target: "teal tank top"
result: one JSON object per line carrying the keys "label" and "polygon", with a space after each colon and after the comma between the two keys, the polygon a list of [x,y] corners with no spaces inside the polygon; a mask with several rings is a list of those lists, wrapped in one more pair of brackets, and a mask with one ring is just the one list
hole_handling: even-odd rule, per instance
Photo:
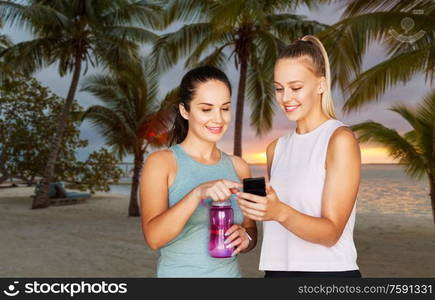
{"label": "teal tank top", "polygon": [[[210,256],[208,252],[209,230],[209,212],[208,208],[200,203],[194,212],[187,222],[182,231],[176,238],[164,246],[160,248],[160,255],[157,264],[157,277],[241,277],[239,265],[236,256],[228,258],[214,258]],[[185,152],[181,146],[177,144],[169,148],[175,155],[177,166],[177,173],[174,181],[169,190],[169,207],[174,205],[193,189],[204,182],[221,179],[226,179],[238,182],[240,181],[234,168],[230,157],[221,151],[220,161],[213,165],[205,165],[195,160]],[[243,216],[239,207],[235,199],[235,194],[230,198],[234,212],[234,224],[241,224],[243,220]]]}

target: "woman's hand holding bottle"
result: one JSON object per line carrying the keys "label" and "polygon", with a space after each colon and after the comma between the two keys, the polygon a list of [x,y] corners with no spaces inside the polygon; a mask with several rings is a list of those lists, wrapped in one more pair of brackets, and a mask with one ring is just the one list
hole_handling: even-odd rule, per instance
{"label": "woman's hand holding bottle", "polygon": [[251,238],[247,232],[245,228],[238,224],[233,224],[225,233],[226,238],[224,243],[225,243],[227,248],[234,248],[232,255],[233,256],[248,248],[251,240]]}

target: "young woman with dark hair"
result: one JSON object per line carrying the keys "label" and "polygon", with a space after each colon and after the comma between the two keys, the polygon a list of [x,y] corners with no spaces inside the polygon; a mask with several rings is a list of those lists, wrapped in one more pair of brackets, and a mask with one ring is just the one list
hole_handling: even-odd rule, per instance
{"label": "young woman with dark hair", "polygon": [[[229,155],[218,149],[216,144],[223,136],[231,122],[231,85],[224,73],[215,67],[203,66],[189,71],[181,81],[179,98],[174,125],[170,135],[170,149],[153,152],[145,162],[140,184],[141,218],[145,240],[151,248],[161,251],[157,266],[157,277],[241,277],[236,254],[249,251],[255,247],[257,234],[255,221],[243,216],[233,194],[242,187],[241,180],[251,175],[249,167],[243,159]],[[234,247],[233,257],[228,258],[214,258],[208,254],[209,218],[208,209],[203,203],[210,199],[214,201],[230,200],[234,211],[234,225],[227,230],[227,247]]]}

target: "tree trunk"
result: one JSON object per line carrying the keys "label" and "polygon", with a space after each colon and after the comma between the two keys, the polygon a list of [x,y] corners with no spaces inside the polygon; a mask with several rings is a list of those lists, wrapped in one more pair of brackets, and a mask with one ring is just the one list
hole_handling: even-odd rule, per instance
{"label": "tree trunk", "polygon": [[131,216],[140,216],[140,212],[138,202],[138,198],[137,194],[138,194],[139,181],[142,168],[144,159],[144,152],[140,151],[140,152],[135,154],[134,167],[134,169],[132,181],[130,198],[128,215]]}
{"label": "tree trunk", "polygon": [[32,205],[32,209],[49,207],[49,199],[48,195],[50,182],[52,182],[55,169],[55,165],[60,150],[64,135],[65,130],[70,118],[72,106],[78,85],[81,73],[82,62],[80,53],[76,53],[74,71],[71,83],[62,113],[58,118],[56,131],[50,146],[50,151],[47,163],[41,183],[41,187],[37,192]]}
{"label": "tree trunk", "polygon": [[31,177],[29,182],[28,185],[29,187],[35,185],[36,184],[35,179],[35,175],[31,175],[33,176]]}
{"label": "tree trunk", "polygon": [[1,184],[6,181],[10,178],[9,174],[5,173],[7,174],[3,174],[0,178],[0,184]]}
{"label": "tree trunk", "polygon": [[247,62],[247,58],[241,55],[240,62],[240,71],[238,91],[237,99],[236,114],[235,123],[234,146],[234,155],[241,157],[242,155],[242,136],[243,122],[244,102],[246,85],[247,73],[247,69],[248,67]]}
{"label": "tree trunk", "polygon": [[6,150],[5,150],[3,151],[2,152],[0,162],[0,173],[2,174],[0,177],[0,184],[4,182],[10,178],[12,178],[11,177],[6,167]]}

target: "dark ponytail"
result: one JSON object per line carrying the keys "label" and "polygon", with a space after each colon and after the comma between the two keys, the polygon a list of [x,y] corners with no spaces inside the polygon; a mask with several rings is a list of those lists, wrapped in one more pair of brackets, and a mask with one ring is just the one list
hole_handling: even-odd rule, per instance
{"label": "dark ponytail", "polygon": [[184,108],[189,112],[190,110],[190,104],[195,94],[196,89],[200,83],[204,83],[210,80],[217,80],[223,82],[228,88],[231,95],[231,85],[225,73],[217,68],[210,66],[201,66],[188,71],[183,77],[180,84],[178,101],[175,103],[174,108],[175,117],[173,125],[169,135],[169,146],[181,143],[186,138],[188,131],[188,121],[183,118],[179,110],[179,104],[183,104]]}

